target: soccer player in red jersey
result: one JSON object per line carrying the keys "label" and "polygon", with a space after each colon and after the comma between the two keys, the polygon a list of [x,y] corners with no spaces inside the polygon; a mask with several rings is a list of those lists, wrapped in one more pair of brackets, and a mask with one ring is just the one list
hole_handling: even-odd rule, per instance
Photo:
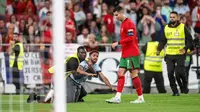
{"label": "soccer player in red jersey", "polygon": [[121,56],[119,68],[118,73],[118,81],[117,92],[115,96],[115,97],[112,98],[105,101],[109,103],[120,103],[121,101],[121,94],[124,87],[125,79],[125,74],[128,70],[129,71],[133,82],[133,84],[136,90],[138,97],[136,100],[132,101],[129,102],[132,103],[143,103],[145,102],[142,94],[142,86],[140,78],[139,79],[138,74],[140,66],[140,53],[138,45],[137,35],[136,32],[136,28],[133,22],[128,18],[124,15],[124,10],[122,7],[118,6],[117,6],[114,11],[114,15],[118,20],[122,22],[120,30],[120,34],[121,40],[112,44],[112,48],[114,48],[118,45],[120,44],[122,47],[122,56]]}

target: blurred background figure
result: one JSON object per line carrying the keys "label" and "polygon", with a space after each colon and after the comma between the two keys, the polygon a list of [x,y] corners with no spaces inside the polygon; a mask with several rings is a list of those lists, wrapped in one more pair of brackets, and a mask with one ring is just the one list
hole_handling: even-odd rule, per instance
{"label": "blurred background figure", "polygon": [[11,46],[9,50],[9,51],[10,67],[13,79],[13,84],[15,85],[16,89],[16,94],[20,94],[22,92],[21,90],[23,86],[23,76],[22,76],[24,61],[24,52],[23,43],[22,43],[18,32],[15,32],[13,35],[13,41],[11,42]]}

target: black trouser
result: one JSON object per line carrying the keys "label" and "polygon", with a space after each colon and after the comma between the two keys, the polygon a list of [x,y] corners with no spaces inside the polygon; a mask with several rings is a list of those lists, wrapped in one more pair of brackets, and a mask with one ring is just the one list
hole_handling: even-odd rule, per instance
{"label": "black trouser", "polygon": [[[189,65],[184,67],[186,68],[184,69],[187,81],[187,84],[189,84],[189,73],[190,67],[192,63],[192,56],[190,56],[190,58]],[[184,89],[182,83],[182,82],[179,76],[176,75],[176,79],[178,84],[180,88],[181,93],[184,93]]]}
{"label": "black trouser", "polygon": [[70,76],[68,77],[67,78],[67,101],[68,103],[73,102],[77,102],[83,98],[83,97],[87,95],[87,93],[83,87],[83,86],[78,84],[72,80]]}
{"label": "black trouser", "polygon": [[150,93],[150,87],[152,79],[153,78],[154,78],[158,92],[161,93],[166,93],[166,91],[164,85],[164,81],[163,77],[162,72],[155,72],[149,71],[145,71],[144,80],[143,89],[143,93]]}
{"label": "black trouser", "polygon": [[[177,78],[180,79],[178,82],[180,84],[180,88],[183,88],[183,91],[186,92],[188,91],[187,82],[187,80],[184,69],[185,69],[185,55],[167,55],[166,58],[167,67],[168,75],[169,80],[171,89],[172,89],[173,93],[179,93],[178,88],[177,90],[176,79]],[[175,79],[174,75],[174,71],[175,73],[176,77]]]}
{"label": "black trouser", "polygon": [[23,85],[23,84],[20,79],[20,72],[21,72],[18,68],[17,63],[15,60],[13,67],[11,68],[12,70],[13,84],[15,85],[16,89],[16,94],[19,94],[20,93],[20,89]]}

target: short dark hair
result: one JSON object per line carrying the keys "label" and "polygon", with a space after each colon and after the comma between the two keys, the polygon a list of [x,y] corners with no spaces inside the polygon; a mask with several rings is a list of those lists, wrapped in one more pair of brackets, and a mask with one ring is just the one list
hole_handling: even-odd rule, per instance
{"label": "short dark hair", "polygon": [[174,14],[178,16],[178,13],[175,11],[173,11],[169,14]]}
{"label": "short dark hair", "polygon": [[91,55],[94,53],[98,53],[99,55],[99,51],[95,50],[93,50],[88,54]]}
{"label": "short dark hair", "polygon": [[181,21],[183,19],[187,17],[185,15],[181,15],[180,18]]}
{"label": "short dark hair", "polygon": [[77,48],[77,52],[80,52],[78,51],[82,49],[85,50],[85,47],[84,46],[80,46]]}
{"label": "short dark hair", "polygon": [[124,10],[121,6],[117,6],[117,8],[116,6],[113,12],[117,12],[124,11]]}

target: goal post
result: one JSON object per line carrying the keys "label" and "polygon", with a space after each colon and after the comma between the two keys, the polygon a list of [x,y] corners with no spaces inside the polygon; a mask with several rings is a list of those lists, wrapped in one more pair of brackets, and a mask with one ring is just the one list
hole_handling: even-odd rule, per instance
{"label": "goal post", "polygon": [[54,104],[54,108],[55,112],[66,112],[66,85],[64,80],[64,46],[64,37],[65,33],[64,26],[64,22],[65,18],[64,13],[64,0],[53,0],[53,36],[53,53],[55,68],[54,79],[55,95]]}

